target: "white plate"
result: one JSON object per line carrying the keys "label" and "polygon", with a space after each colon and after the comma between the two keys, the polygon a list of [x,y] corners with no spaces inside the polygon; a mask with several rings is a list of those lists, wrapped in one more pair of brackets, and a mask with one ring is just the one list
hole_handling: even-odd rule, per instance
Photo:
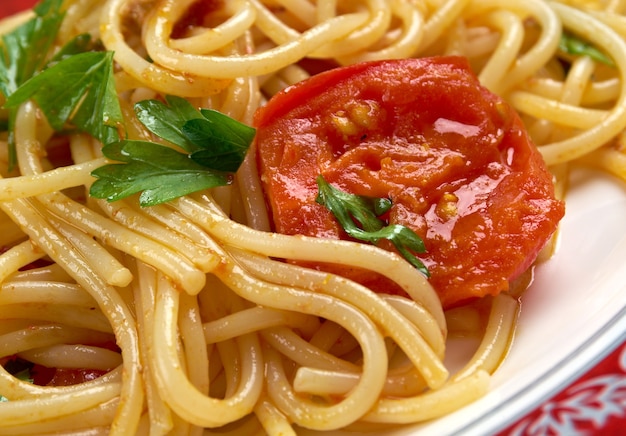
{"label": "white plate", "polygon": [[592,170],[579,169],[573,172],[567,198],[567,209],[562,223],[558,248],[552,259],[537,268],[534,283],[523,296],[521,315],[511,350],[504,362],[494,375],[490,392],[482,399],[452,414],[431,423],[397,433],[405,435],[442,435],[449,434],[480,435],[491,434],[509,426],[566,386],[608,354],[614,346],[626,338],[626,191],[623,185],[615,179]]}

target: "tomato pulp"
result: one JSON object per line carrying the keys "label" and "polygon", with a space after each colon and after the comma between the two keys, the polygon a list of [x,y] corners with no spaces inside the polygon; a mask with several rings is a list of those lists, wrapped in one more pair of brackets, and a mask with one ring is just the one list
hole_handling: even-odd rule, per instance
{"label": "tomato pulp", "polygon": [[[424,241],[428,253],[419,255],[431,274],[430,281],[446,308],[471,299],[507,290],[510,282],[531,266],[541,249],[553,233],[564,213],[564,203],[555,199],[552,177],[514,110],[504,100],[482,87],[464,57],[435,57],[431,58],[382,61],[358,64],[327,71],[295,85],[274,96],[255,116],[257,161],[265,194],[276,232],[331,238],[349,239],[331,213],[315,201],[317,193],[316,177],[320,174],[331,184],[352,194],[391,198],[393,205],[385,219],[412,228]],[[315,268],[340,274],[366,285],[377,292],[397,293],[402,291],[387,279],[374,273],[335,265],[317,264]],[[380,244],[391,251],[392,244]]]}

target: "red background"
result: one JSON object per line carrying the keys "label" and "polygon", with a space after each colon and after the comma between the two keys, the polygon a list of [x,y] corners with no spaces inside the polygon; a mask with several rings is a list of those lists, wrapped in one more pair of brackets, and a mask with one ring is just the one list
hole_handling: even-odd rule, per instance
{"label": "red background", "polygon": [[7,16],[18,12],[33,6],[37,2],[33,0],[3,0],[0,4],[0,17]]}

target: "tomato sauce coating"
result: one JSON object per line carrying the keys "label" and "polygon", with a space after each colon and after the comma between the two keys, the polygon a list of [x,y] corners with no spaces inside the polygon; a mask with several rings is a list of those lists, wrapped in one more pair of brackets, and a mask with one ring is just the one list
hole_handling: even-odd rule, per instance
{"label": "tomato sauce coating", "polygon": [[[320,174],[331,184],[352,194],[391,198],[393,205],[385,219],[411,228],[424,240],[427,252],[419,255],[431,274],[430,281],[446,308],[471,299],[507,290],[510,282],[531,266],[541,249],[553,233],[564,213],[564,204],[555,198],[552,177],[514,110],[505,102],[482,86],[463,57],[435,57],[364,63],[327,71],[289,88],[273,97],[255,116],[257,161],[265,194],[276,232],[331,238],[349,239],[331,213],[315,201],[317,193],[316,177]],[[402,293],[393,282],[374,273],[335,265],[306,265],[339,274],[364,284],[377,292]],[[380,244],[392,251],[392,244]]]}

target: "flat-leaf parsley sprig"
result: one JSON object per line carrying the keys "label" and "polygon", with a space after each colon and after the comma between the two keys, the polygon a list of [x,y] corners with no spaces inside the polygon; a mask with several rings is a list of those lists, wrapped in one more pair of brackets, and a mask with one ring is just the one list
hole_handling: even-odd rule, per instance
{"label": "flat-leaf parsley sprig", "polygon": [[[63,0],[46,0],[41,2],[33,8],[33,17],[2,36],[0,40],[0,91],[6,99],[12,94],[23,84],[43,69],[48,61],[47,57],[64,16],[60,10]],[[8,150],[9,170],[16,165],[16,152],[13,131],[16,113],[15,108],[8,108],[8,119],[3,124],[9,132],[9,146]]]}
{"label": "flat-leaf parsley sprig", "polygon": [[182,153],[171,147],[148,141],[134,140],[124,140],[105,145],[102,150],[104,156],[121,163],[112,163],[93,170],[92,175],[97,178],[90,188],[90,196],[113,201],[141,192],[139,202],[141,206],[150,206],[166,202],[187,194],[214,187],[228,184],[243,161],[255,134],[255,129],[214,110],[203,109],[198,111],[185,99],[169,95],[164,103],[158,100],[148,100],[137,103],[134,108],[138,118],[150,132],[186,151]]}
{"label": "flat-leaf parsley sprig", "polygon": [[[3,106],[9,110],[7,128],[11,139],[17,107],[30,100],[35,102],[55,131],[78,131],[91,135],[103,144],[102,154],[115,162],[97,169],[91,174],[98,179],[90,187],[90,196],[114,201],[141,192],[140,203],[143,207],[159,204],[196,191],[228,184],[245,157],[255,133],[254,129],[216,111],[207,109],[197,110],[184,98],[168,96],[165,103],[157,100],[140,101],[135,108],[137,117],[149,131],[183,150],[149,141],[123,140],[124,120],[115,86],[113,52],[99,50],[88,34],[79,35],[55,53],[49,53],[64,15],[61,11],[62,0],[44,0],[37,5],[34,18],[0,39],[0,92],[7,98]],[[10,151],[10,167],[16,163],[14,146]]]}
{"label": "flat-leaf parsley sprig", "polygon": [[7,98],[25,82],[41,70],[46,65],[49,52],[64,16],[60,10],[63,0],[46,0],[33,8],[33,17],[10,32],[3,34],[0,43],[0,90]]}
{"label": "flat-leaf parsley sprig", "polygon": [[407,227],[397,224],[388,225],[379,217],[388,211],[393,203],[387,198],[379,198],[355,195],[339,190],[327,182],[321,174],[316,179],[318,187],[318,194],[315,201],[324,206],[333,214],[347,234],[355,239],[376,245],[380,239],[386,239],[390,241],[407,261],[427,277],[431,276],[423,262],[413,253],[422,253],[426,251],[423,241],[417,234]]}
{"label": "flat-leaf parsley sprig", "polygon": [[82,53],[71,55],[53,64],[26,82],[10,95],[5,104],[6,108],[16,107],[30,99],[34,100],[45,115],[50,125],[57,131],[74,129],[90,134],[102,143],[106,144],[119,139],[118,128],[124,123],[113,79],[113,53],[105,51],[89,51]]}
{"label": "flat-leaf parsley sprig", "polygon": [[75,130],[89,134],[105,144],[119,139],[118,131],[123,120],[113,78],[113,53],[99,50],[99,46],[88,33],[77,35],[57,51],[53,53],[53,45],[65,14],[62,10],[63,0],[43,0],[34,7],[34,17],[3,36],[0,42],[0,91],[6,99],[4,106],[9,112],[8,128],[9,134],[9,168],[15,164],[15,146],[13,138],[16,112],[20,105],[29,100],[35,101],[54,131]]}

